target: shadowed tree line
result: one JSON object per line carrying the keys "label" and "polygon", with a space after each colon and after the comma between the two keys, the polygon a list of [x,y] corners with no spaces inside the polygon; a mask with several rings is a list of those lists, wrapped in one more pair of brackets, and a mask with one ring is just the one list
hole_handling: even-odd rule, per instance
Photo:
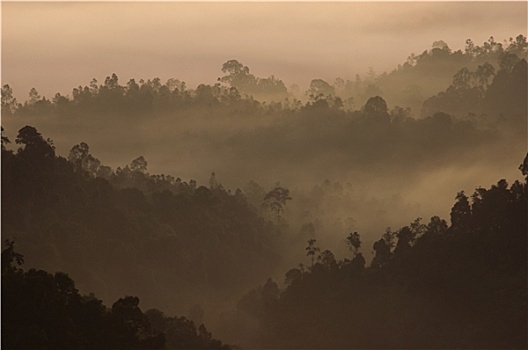
{"label": "shadowed tree line", "polygon": [[[373,260],[367,267],[359,233],[351,229],[343,244],[350,257],[339,261],[331,251],[320,246],[314,234],[322,225],[305,210],[319,211],[319,197],[342,204],[328,179],[296,208],[303,224],[298,237],[284,237],[289,230],[288,211],[303,196],[277,184],[268,190],[251,181],[243,190],[227,191],[213,171],[208,186],[162,174],[150,174],[147,158],[140,156],[114,170],[94,157],[85,141],[73,146],[66,157],[57,156],[53,142],[40,134],[34,126],[20,128],[13,144],[2,134],[2,235],[15,240],[26,256],[26,264],[50,271],[66,271],[76,279],[80,290],[93,291],[106,302],[118,299],[124,292],[140,295],[144,304],[187,316],[198,324],[209,317],[216,301],[236,300],[242,291],[274,273],[285,251],[284,242],[309,240],[305,250],[299,246],[299,255],[306,254],[306,264],[287,272],[284,289],[271,279],[239,300],[236,315],[222,315],[219,323],[221,332],[252,347],[330,348],[525,347],[526,315],[518,310],[526,309],[526,250],[526,183],[500,181],[489,189],[478,189],[471,197],[458,193],[449,224],[434,216],[427,225],[418,220],[396,231],[389,229],[373,244]],[[181,161],[182,150],[191,154],[189,163],[179,162],[180,169],[219,160],[219,174],[237,184],[253,176],[285,178],[288,183],[342,176],[357,186],[351,172],[404,179],[397,186],[412,186],[421,166],[429,175],[447,165],[466,167],[469,162],[517,157],[505,144],[526,140],[526,38],[521,35],[503,45],[491,39],[479,47],[468,41],[465,51],[452,52],[442,41],[389,74],[376,75],[374,71],[354,82],[339,79],[333,84],[314,78],[306,94],[287,90],[280,79],[255,77],[245,65],[233,60],[224,63],[218,83],[190,89],[182,82],[171,78],[164,84],[158,79],[120,84],[117,75],[74,89],[72,95],[45,99],[33,88],[26,103],[17,103],[9,86],[2,87],[2,114],[9,122],[30,120],[52,129],[60,124],[63,133],[78,142],[75,133],[96,133],[98,141],[113,153],[133,147],[139,133],[149,134],[149,148]],[[158,347],[164,335],[165,347],[220,347],[207,330],[184,318],[166,317],[159,310],[139,311],[137,297],[119,298],[116,312],[132,316],[133,329],[124,326],[94,297],[74,297],[78,310],[100,307],[102,316],[127,347]],[[68,326],[64,344],[43,325],[31,326],[32,337],[52,347],[106,347],[91,343],[75,323],[80,319],[65,308],[64,318],[48,322]],[[12,270],[17,279],[56,285],[69,278],[37,270]],[[376,221],[382,213],[371,212],[371,203],[354,197],[351,215],[372,215]],[[408,107],[424,111],[424,117],[416,120]],[[22,259],[11,250],[11,261]],[[527,175],[527,158],[521,171]]]}
{"label": "shadowed tree line", "polygon": [[[145,133],[155,135],[148,144],[151,150],[165,159],[180,159],[192,154],[190,166],[210,161],[210,157],[228,161],[234,159],[247,165],[248,177],[239,181],[265,176],[268,169],[283,167],[290,173],[302,168],[304,173],[320,177],[330,169],[354,170],[359,165],[381,164],[392,165],[429,163],[430,167],[443,161],[465,163],[474,158],[473,151],[492,146],[512,137],[521,140],[526,126],[526,57],[528,45],[524,36],[520,35],[503,45],[492,38],[481,46],[476,46],[469,40],[465,50],[452,52],[445,43],[437,42],[431,50],[410,58],[408,62],[390,74],[379,76],[371,74],[371,84],[346,82],[342,79],[333,85],[321,79],[314,79],[305,95],[296,98],[292,95],[272,103],[257,99],[267,91],[272,94],[277,85],[283,93],[283,83],[273,78],[262,79],[251,74],[248,67],[233,59],[223,65],[224,76],[214,86],[202,84],[191,90],[182,81],[170,79],[164,84],[157,78],[136,83],[134,79],[122,86],[115,74],[106,78],[103,85],[94,80],[87,86],[75,88],[71,96],[57,96],[49,101],[33,89],[28,99],[23,105],[14,99],[12,89],[7,85],[2,88],[2,109],[6,124],[23,122],[50,130],[59,122],[65,138],[72,141],[66,147],[78,141],[80,129],[95,136],[119,155],[134,147],[142,150],[138,135]],[[219,161],[219,171],[230,179],[236,177],[233,167]],[[393,95],[395,91],[405,91],[408,84],[411,97]],[[413,112],[423,111],[423,118],[413,118]],[[412,79],[420,79],[419,86],[410,84]],[[115,137],[115,129],[120,131],[119,143]],[[337,160],[331,163],[329,154]]]}
{"label": "shadowed tree line", "polygon": [[[220,81],[213,85],[200,84],[194,89],[188,88],[185,83],[177,79],[171,78],[164,83],[158,78],[137,81],[131,78],[125,85],[121,85],[118,76],[114,73],[106,78],[101,85],[94,77],[88,86],[80,86],[73,89],[71,96],[64,96],[58,93],[50,100],[40,95],[34,87],[30,90],[28,100],[20,104],[13,96],[13,91],[9,85],[3,85],[2,90],[2,114],[7,115],[13,114],[23,116],[46,115],[68,120],[81,118],[100,119],[110,115],[123,118],[129,120],[147,115],[165,113],[176,111],[180,113],[189,110],[199,110],[206,113],[213,110],[217,113],[227,114],[234,113],[250,112],[254,113],[258,111],[261,104],[253,99],[265,96],[281,96],[280,101],[289,97],[283,82],[274,78],[261,79],[249,74],[249,69],[235,60],[226,62],[221,70],[230,74],[218,79]],[[271,102],[271,107],[281,104]]]}
{"label": "shadowed tree line", "polygon": [[[226,113],[268,113],[283,108],[295,110],[303,106],[302,100],[308,100],[305,105],[326,105],[337,109],[352,110],[364,105],[369,98],[378,95],[385,96],[389,103],[420,112],[424,101],[450,85],[453,76],[453,88],[458,89],[461,82],[464,88],[478,88],[472,94],[481,94],[486,90],[495,74],[500,70],[510,73],[515,63],[527,59],[528,45],[525,37],[520,35],[501,44],[492,37],[481,46],[475,45],[471,39],[467,39],[465,49],[453,52],[444,41],[434,42],[432,48],[419,55],[411,54],[405,63],[390,73],[376,74],[371,68],[363,80],[358,74],[354,81],[338,78],[331,84],[319,78],[312,80],[308,90],[300,95],[298,85],[288,91],[284,83],[275,77],[259,78],[250,73],[250,69],[236,60],[229,60],[223,64],[221,69],[224,74],[215,85],[200,84],[194,89],[188,88],[184,82],[174,78],[169,79],[164,83],[158,78],[137,81],[131,78],[125,85],[120,85],[118,76],[114,73],[101,84],[94,77],[89,85],[75,87],[69,97],[58,93],[51,99],[41,96],[35,88],[31,89],[25,102],[20,104],[13,96],[13,91],[9,85],[2,86],[2,113],[24,115],[56,115],[63,118],[72,118],[79,116],[94,118],[108,114],[131,117],[154,113],[192,109],[216,110],[217,114]],[[438,111],[451,112],[447,110],[436,110],[430,101],[424,110],[425,116]],[[474,71],[472,80],[467,77]]]}
{"label": "shadowed tree line", "polygon": [[[474,43],[471,39],[467,39],[464,49],[454,51],[442,40],[434,42],[431,49],[425,51],[418,55],[412,54],[408,57],[406,62],[393,71],[387,74],[382,74],[374,80],[372,89],[378,90],[382,96],[386,96],[390,104],[396,104],[402,107],[410,107],[418,115],[426,116],[437,110],[422,109],[424,101],[444,90],[450,85],[452,77],[463,68],[473,71],[479,71],[479,66],[486,68],[493,67],[496,73],[501,67],[501,62],[508,56],[527,60],[528,44],[524,35],[518,35],[502,42],[497,41],[493,36],[479,46]],[[448,113],[450,112],[446,110],[439,110]]]}
{"label": "shadowed tree line", "polygon": [[[266,202],[271,204],[270,219],[264,219],[256,207],[249,203],[240,189],[232,193],[221,186],[213,173],[209,187],[199,186],[193,179],[188,182],[167,175],[150,175],[147,171],[147,161],[142,157],[136,158],[127,166],[113,170],[91,155],[87,144],[81,143],[73,147],[67,159],[56,155],[51,139],[46,140],[34,127],[26,126],[20,130],[15,141],[19,149],[13,151],[6,148],[10,141],[7,137],[2,136],[2,236],[15,240],[30,258],[28,263],[51,270],[66,270],[80,282],[83,288],[96,291],[106,300],[116,298],[124,289],[139,295],[150,305],[161,303],[180,310],[215,292],[225,293],[253,281],[263,272],[269,273],[280,260],[277,247],[277,238],[281,233],[280,225],[273,224],[272,216],[280,215],[285,199],[272,191]],[[175,290],[170,297],[162,297],[167,290]],[[288,191],[280,186],[273,191]]]}
{"label": "shadowed tree line", "polygon": [[246,341],[253,347],[282,348],[524,348],[528,345],[527,294],[527,257],[528,153],[520,168],[527,179],[523,182],[516,181],[510,187],[504,179],[487,189],[479,187],[469,198],[463,191],[457,194],[450,216],[451,224],[434,215],[426,225],[419,219],[397,230],[388,229],[373,246],[375,255],[370,266],[365,266],[365,260],[360,252],[361,242],[358,232],[350,233],[344,242],[350,248],[350,257],[339,261],[330,250],[321,251],[315,239],[309,239],[306,251],[308,267],[302,264],[286,273],[283,288],[270,279],[263,285],[247,293],[237,304],[237,311],[224,331],[245,329],[249,335]]}
{"label": "shadowed tree line", "polygon": [[[350,252],[350,257],[339,261],[330,250],[321,250],[315,239],[309,239],[306,251],[309,267],[302,265],[287,272],[283,289],[271,279],[239,300],[236,314],[225,318],[220,330],[223,334],[242,333],[251,347],[289,348],[490,348],[522,348],[526,346],[526,316],[527,286],[526,255],[528,163],[528,154],[520,168],[525,178],[524,182],[517,181],[510,186],[503,179],[489,189],[479,188],[469,197],[463,192],[458,193],[451,211],[450,224],[436,216],[426,225],[419,219],[395,231],[389,228],[373,246],[375,254],[370,266],[366,266],[359,232],[351,232],[344,241]],[[196,205],[195,199],[207,207],[216,204],[219,192],[228,197],[243,196],[240,192],[232,196],[219,184],[215,174],[211,174],[209,188],[148,176],[146,160],[140,157],[118,172],[104,172],[109,179],[97,178],[97,161],[82,144],[73,147],[68,160],[55,156],[52,144],[31,127],[21,129],[15,142],[21,146],[16,153],[4,149],[9,139],[2,137],[3,235],[17,235],[41,248],[40,240],[60,248],[61,241],[74,242],[76,238],[86,245],[72,253],[82,260],[91,239],[98,239],[98,259],[83,260],[88,265],[102,264],[106,270],[119,266],[121,275],[134,270],[134,278],[140,278],[146,262],[128,252],[127,240],[142,247],[132,254],[140,254],[149,247],[141,235],[150,231],[135,231],[133,224],[146,226],[139,213],[151,213],[157,180],[168,188],[164,193],[170,199],[184,193],[187,199],[177,208],[188,211]],[[196,328],[191,321],[180,317],[165,317],[160,310],[140,311],[137,297],[120,298],[109,311],[93,296],[80,296],[72,280],[62,272],[52,275],[44,271],[32,269],[26,272],[14,265],[23,263],[23,256],[14,251],[12,242],[8,242],[2,254],[3,342],[6,348],[46,346],[60,348],[158,348],[164,345],[169,348],[219,348],[223,346],[203,327]],[[105,253],[104,246],[112,242],[96,231],[89,223],[105,221],[106,210],[117,220],[112,227],[131,231],[112,231],[114,250],[119,239],[118,251],[125,253],[125,266]],[[265,196],[283,206],[290,197],[288,191],[278,186]],[[86,202],[80,207],[86,211],[96,210],[88,203],[105,207],[89,220],[75,206],[80,199]],[[185,271],[172,271],[173,265],[158,266],[149,273],[169,270],[181,279]],[[164,247],[158,244],[149,259],[164,259]],[[60,229],[59,212],[69,219],[66,227]],[[172,251],[171,259],[182,259],[185,251]],[[60,257],[66,261],[68,250],[59,250]],[[132,211],[138,222],[132,222],[126,211]],[[130,188],[131,184],[145,188],[145,192]],[[227,258],[219,256],[214,263],[221,264]],[[127,193],[126,197],[120,199],[118,193]],[[236,251],[240,254],[244,248],[239,246]],[[104,270],[93,271],[104,276]],[[153,216],[162,223],[162,216]]]}
{"label": "shadowed tree line", "polygon": [[502,118],[507,114],[513,123],[521,127],[526,124],[527,107],[525,102],[527,94],[526,76],[528,75],[526,59],[519,59],[516,55],[510,54],[503,57],[500,63],[500,69],[496,74],[494,67],[487,63],[472,72],[465,67],[454,75],[452,84],[445,91],[425,101],[424,108],[428,111],[436,111],[440,110],[451,114],[463,116],[473,114],[475,119],[487,113]]}
{"label": "shadowed tree line", "polygon": [[6,240],[2,255],[2,348],[7,349],[47,348],[54,349],[231,349],[214,338],[202,324],[197,328],[193,322],[183,317],[166,317],[158,310],[153,309],[143,313],[139,307],[139,298],[130,296],[120,298],[109,308],[105,307],[102,302],[93,295],[80,295],[74,282],[67,274],[60,272],[51,274],[43,270],[30,269],[26,271],[19,267],[24,262],[24,257],[14,250],[14,242]]}

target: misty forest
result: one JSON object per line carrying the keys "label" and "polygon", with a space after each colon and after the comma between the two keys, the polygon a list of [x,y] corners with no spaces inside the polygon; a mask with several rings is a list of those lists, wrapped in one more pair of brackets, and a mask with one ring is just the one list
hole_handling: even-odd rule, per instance
{"label": "misty forest", "polygon": [[104,349],[363,348],[527,348],[527,241],[528,158],[527,149],[527,39],[521,34],[503,41],[492,38],[481,44],[468,39],[464,49],[454,51],[442,40],[380,75],[372,69],[351,79],[337,77],[332,82],[314,76],[309,86],[287,85],[277,76],[258,77],[246,63],[234,59],[218,63],[218,80],[191,88],[177,78],[121,79],[115,74],[80,84],[69,93],[42,97],[36,88],[18,95],[7,83],[2,86],[1,222],[2,242],[2,348]]}

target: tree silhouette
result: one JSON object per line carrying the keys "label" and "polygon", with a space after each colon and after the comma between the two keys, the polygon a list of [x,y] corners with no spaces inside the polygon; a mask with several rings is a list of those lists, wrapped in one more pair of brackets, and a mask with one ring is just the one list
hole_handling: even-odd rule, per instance
{"label": "tree silhouette", "polygon": [[471,209],[468,198],[463,191],[462,191],[457,194],[456,198],[456,202],[451,210],[451,226],[454,231],[465,232],[469,232],[470,228],[470,221]]}
{"label": "tree silhouette", "polygon": [[289,190],[283,187],[277,185],[277,186],[265,195],[264,200],[263,206],[268,208],[276,214],[277,222],[279,222],[281,214],[284,212],[284,207],[287,201],[291,200],[292,198],[289,193]]}
{"label": "tree silhouette", "polygon": [[139,156],[139,157],[133,160],[130,165],[130,170],[133,172],[139,172],[144,173],[147,171],[147,167],[148,163],[147,162],[143,156]]}
{"label": "tree silhouette", "polygon": [[227,84],[236,90],[231,90],[227,91],[227,100],[231,101],[239,99],[238,91],[242,94],[252,96],[256,98],[276,100],[280,100],[288,97],[287,89],[282,81],[272,76],[265,78],[258,78],[251,74],[249,68],[236,60],[229,60],[222,65],[222,72],[229,74],[218,79],[219,81]]}
{"label": "tree silhouette", "polygon": [[97,159],[92,156],[89,151],[89,146],[85,142],[81,142],[80,144],[73,146],[69,153],[68,157],[68,161],[73,164],[75,171],[86,171],[91,177],[96,177],[101,166],[101,162]]}
{"label": "tree silhouette", "polygon": [[319,248],[315,246],[316,240],[317,239],[311,239],[307,241],[308,245],[305,249],[306,251],[306,255],[310,257],[311,261],[311,267],[313,270],[314,262],[316,259],[317,258],[316,255],[320,250]]}
{"label": "tree silhouette", "polygon": [[25,126],[19,130],[17,137],[15,140],[16,143],[22,145],[18,152],[21,154],[28,155],[32,157],[45,157],[50,158],[55,156],[54,148],[48,138],[47,142],[42,136],[37,130],[37,129],[31,126]]}
{"label": "tree silhouette", "polygon": [[2,114],[11,114],[15,112],[18,106],[18,103],[16,99],[13,95],[13,89],[7,84],[6,84],[2,86],[1,91],[1,106]]}
{"label": "tree silhouette", "polygon": [[325,81],[321,79],[315,79],[310,82],[310,88],[306,93],[310,98],[310,100],[315,101],[322,98],[324,99],[326,98],[335,96],[335,88]]}
{"label": "tree silhouette", "polygon": [[6,136],[4,136],[4,129],[5,128],[1,127],[1,134],[2,132],[1,139],[1,149],[2,151],[6,151],[6,145],[10,143],[11,143],[8,137]]}
{"label": "tree silhouette", "polygon": [[392,232],[390,228],[387,228],[381,239],[375,242],[373,246],[374,252],[375,250],[375,255],[372,262],[372,267],[380,267],[388,263],[389,259],[391,258],[392,250],[396,244],[394,242],[396,233]]}
{"label": "tree silhouette", "polygon": [[2,250],[1,256],[1,260],[2,276],[7,273],[16,271],[16,265],[21,266],[24,262],[24,255],[17,253],[14,249],[14,241],[8,240],[7,239],[4,241],[6,248]]}
{"label": "tree silhouette", "polygon": [[527,153],[522,163],[519,167],[520,170],[523,175],[526,176],[528,182],[528,153]]}
{"label": "tree silhouette", "polygon": [[346,243],[348,247],[352,252],[354,258],[358,253],[358,251],[361,246],[361,242],[359,233],[355,232],[351,233],[349,233],[346,239]]}

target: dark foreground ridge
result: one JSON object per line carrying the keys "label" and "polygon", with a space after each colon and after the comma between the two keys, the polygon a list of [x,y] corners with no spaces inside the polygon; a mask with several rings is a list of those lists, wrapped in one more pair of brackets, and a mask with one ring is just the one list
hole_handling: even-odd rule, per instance
{"label": "dark foreground ridge", "polygon": [[166,317],[158,309],[152,309],[143,313],[139,307],[139,297],[127,296],[116,301],[110,309],[105,307],[102,302],[93,295],[80,295],[73,281],[66,273],[58,272],[53,275],[43,270],[32,269],[25,271],[16,265],[22,265],[24,257],[14,250],[14,242],[5,240],[5,248],[2,253],[2,349],[33,349],[37,348],[60,349],[228,349],[231,347],[213,338],[202,323],[198,328],[193,322],[183,317]]}

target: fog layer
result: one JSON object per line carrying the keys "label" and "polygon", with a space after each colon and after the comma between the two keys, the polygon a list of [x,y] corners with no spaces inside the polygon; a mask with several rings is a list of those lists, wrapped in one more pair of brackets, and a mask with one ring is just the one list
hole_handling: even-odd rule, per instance
{"label": "fog layer", "polygon": [[[333,336],[338,328],[349,334],[345,321],[334,327],[332,314],[346,319],[355,305],[348,302],[344,315],[339,305],[324,305],[327,301],[348,299],[331,293],[370,295],[362,312],[368,323],[392,332],[385,342],[361,328],[361,319],[355,319],[358,347],[425,347],[429,330],[443,328],[449,339],[457,339],[458,326],[477,322],[482,327],[461,337],[460,344],[434,338],[441,347],[468,346],[494,328],[501,335],[491,345],[518,344],[526,318],[519,313],[507,321],[516,335],[510,343],[499,338],[508,333],[495,321],[519,307],[525,288],[511,298],[508,285],[518,286],[526,272],[519,263],[525,256],[521,250],[526,185],[516,181],[526,176],[527,76],[526,3],[441,3],[246,4],[93,4],[7,4],[3,4],[2,97],[2,235],[12,240],[27,257],[26,266],[69,272],[83,293],[95,292],[107,304],[126,294],[140,296],[145,309],[154,307],[205,323],[227,342],[250,347],[305,347],[309,344],[345,346],[350,338]],[[455,302],[405,343],[402,328],[383,323],[387,314],[392,318],[403,305],[412,304],[405,325],[422,324],[425,310],[436,314],[445,296],[465,295],[469,300],[481,284],[463,284],[483,272],[469,268],[457,275],[462,282],[441,290],[442,283],[460,266],[477,266],[486,261],[483,284],[488,294],[479,296],[466,323]],[[313,314],[294,310],[309,310],[303,302],[329,312],[322,325],[311,323]],[[439,273],[440,291],[432,302],[424,279]],[[497,313],[482,311],[481,305],[495,304],[498,294],[506,305]],[[326,329],[327,338],[318,341],[305,336],[313,329]],[[300,325],[298,333],[276,333],[279,325]],[[387,287],[392,297],[389,311],[379,306]],[[493,23],[501,28],[480,39],[485,26]],[[400,280],[417,288],[418,300],[401,285]],[[488,254],[500,242],[505,257]],[[11,255],[9,270],[16,276],[27,276],[11,266],[17,255]],[[314,286],[331,294],[322,303]],[[56,41],[35,41],[36,33]],[[120,300],[137,308],[137,299]],[[500,241],[507,233],[513,239]]]}
{"label": "fog layer", "polygon": [[520,33],[526,34],[526,2],[447,2],[375,3],[361,2],[339,3],[106,3],[51,3],[3,2],[2,7],[2,82],[13,87],[19,99],[25,98],[30,88],[34,87],[44,95],[50,97],[57,92],[68,94],[73,86],[95,77],[100,79],[114,71],[122,80],[157,77],[164,79],[174,77],[184,80],[192,87],[200,83],[213,83],[218,76],[217,65],[234,57],[249,65],[260,77],[275,74],[289,85],[295,83],[306,87],[315,76],[332,81],[338,74],[345,78],[354,78],[356,74],[365,74],[370,66],[378,73],[392,69],[413,53],[419,54],[435,40],[444,40],[454,49],[462,49],[468,37],[479,43],[493,35],[501,39]]}

